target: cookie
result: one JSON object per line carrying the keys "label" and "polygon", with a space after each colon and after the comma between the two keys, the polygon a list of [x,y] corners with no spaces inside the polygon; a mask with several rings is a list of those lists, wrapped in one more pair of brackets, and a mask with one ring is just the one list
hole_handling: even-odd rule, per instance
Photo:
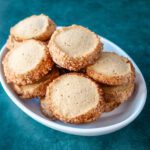
{"label": "cookie", "polygon": [[100,41],[99,37],[93,32],[81,26],[77,25],[71,25],[73,26],[64,27],[55,31],[52,36],[49,43],[49,50],[53,59],[54,62],[58,65],[63,68],[65,68],[71,71],[77,71],[89,65],[94,63],[100,56],[102,49],[102,44]]}
{"label": "cookie", "polygon": [[102,52],[102,54],[98,61],[94,64],[90,66],[87,67],[86,72],[88,76],[101,83],[102,83],[110,85],[120,85],[129,83],[134,82],[135,78],[135,72],[134,68],[132,64],[127,58],[120,56],[115,53],[109,52]]}
{"label": "cookie", "polygon": [[27,18],[23,20],[18,23],[13,27],[11,28],[10,33],[11,35],[15,37],[16,40],[23,40],[34,39],[43,41],[48,40],[56,28],[56,27],[55,23],[47,16],[42,14],[40,15],[34,15]]}
{"label": "cookie", "polygon": [[41,42],[34,40],[28,40],[24,42],[17,47],[7,53],[4,58],[3,61],[4,72],[8,83],[12,82],[12,83],[16,84],[21,85],[31,84],[37,81],[47,74],[52,68],[53,66],[53,62],[50,56],[50,54],[46,45]]}
{"label": "cookie", "polygon": [[85,123],[93,121],[99,118],[102,112],[103,108],[103,93],[101,89],[99,89],[98,85],[93,81],[89,78],[83,74],[75,73],[69,73],[64,75],[63,75],[54,80],[50,84],[47,88],[46,94],[46,98],[49,102],[48,101],[50,110],[51,109],[52,113],[57,119],[62,121],[65,122],[77,124]]}
{"label": "cookie", "polygon": [[35,83],[27,85],[21,86],[14,84],[14,89],[19,96],[23,99],[28,99],[36,97],[44,97],[46,93],[46,89],[50,82],[52,82],[52,80],[59,76],[59,74],[58,69],[54,69],[46,75],[41,79]]}

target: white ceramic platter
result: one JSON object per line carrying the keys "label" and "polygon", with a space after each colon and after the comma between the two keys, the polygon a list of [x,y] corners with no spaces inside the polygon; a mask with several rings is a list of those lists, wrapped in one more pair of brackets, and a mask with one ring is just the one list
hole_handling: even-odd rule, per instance
{"label": "white ceramic platter", "polygon": [[130,100],[123,104],[113,111],[108,113],[104,113],[101,118],[94,122],[86,124],[80,125],[66,124],[62,122],[58,121],[52,121],[48,119],[44,116],[42,114],[39,107],[39,101],[38,99],[34,99],[27,101],[22,101],[14,92],[10,85],[6,83],[6,81],[4,75],[2,64],[2,60],[7,51],[6,45],[3,46],[0,53],[0,80],[3,87],[5,91],[13,102],[24,112],[35,120],[44,125],[50,128],[67,133],[76,135],[91,136],[102,135],[110,133],[118,130],[128,125],[129,124],[139,115],[143,108],[146,100],[147,92],[146,85],[143,77],[141,72],[137,66],[134,62],[123,50],[113,43],[108,40],[104,38],[100,38],[104,44],[104,48],[105,50],[115,52],[130,59],[134,65],[136,72],[136,87],[133,95],[130,99]]}

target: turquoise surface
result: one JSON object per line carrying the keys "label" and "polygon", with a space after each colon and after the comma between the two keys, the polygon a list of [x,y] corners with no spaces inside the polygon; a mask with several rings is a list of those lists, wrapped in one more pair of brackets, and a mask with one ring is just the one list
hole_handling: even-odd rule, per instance
{"label": "turquoise surface", "polygon": [[107,135],[95,137],[83,137],[70,135],[53,130],[42,125],[32,119],[22,112],[8,97],[0,85],[0,149],[11,150],[27,150],[38,149],[42,150],[47,149],[52,149],[56,150],[62,149],[71,150],[69,149],[97,150],[149,150],[150,148],[150,94],[149,90],[150,84],[150,42],[150,0],[126,0],[118,1],[120,0],[86,1],[78,0],[74,1],[64,0],[60,1],[52,0],[0,0],[0,46],[2,47],[8,36],[10,27],[22,19],[33,14],[38,14],[43,13],[49,15],[59,25],[79,24],[88,27],[92,30],[116,43],[130,55],[138,65],[144,75],[148,89],[148,98],[144,109],[138,118],[128,126],[114,133]]}

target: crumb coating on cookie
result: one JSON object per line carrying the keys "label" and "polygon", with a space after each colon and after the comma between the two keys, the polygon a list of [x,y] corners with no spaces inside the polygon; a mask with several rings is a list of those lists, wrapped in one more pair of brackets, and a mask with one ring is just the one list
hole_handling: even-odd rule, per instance
{"label": "crumb coating on cookie", "polygon": [[25,85],[21,86],[14,84],[14,89],[17,93],[22,99],[28,99],[38,97],[44,97],[46,93],[46,89],[50,82],[51,82],[56,78],[59,76],[59,72],[58,69],[55,68],[51,71],[41,79],[38,81],[32,84]]}
{"label": "crumb coating on cookie", "polygon": [[24,42],[16,48],[15,48],[7,53],[4,58],[3,61],[4,72],[8,83],[12,82],[13,83],[20,85],[24,85],[33,83],[33,82],[37,81],[45,75],[51,70],[53,66],[53,62],[51,58],[50,54],[47,47],[44,43],[34,40],[29,40]]}
{"label": "crumb coating on cookie", "polygon": [[54,62],[60,66],[69,70],[76,71],[80,70],[80,69],[84,68],[89,65],[94,63],[100,56],[102,49],[103,46],[101,42],[100,43],[100,38],[93,32],[81,26],[75,25],[71,25],[73,26],[65,27],[64,27],[55,31],[51,38],[48,47],[49,45],[49,50],[53,59]]}
{"label": "crumb coating on cookie", "polygon": [[42,14],[40,15],[34,15],[27,18],[26,18],[18,23],[13,27],[11,28],[10,33],[10,34],[16,38],[16,40],[23,40],[34,39],[43,41],[48,40],[56,28],[56,26],[55,24],[49,17]]}
{"label": "crumb coating on cookie", "polygon": [[132,64],[127,58],[120,56],[115,53],[109,52],[102,52],[102,54],[98,61],[96,61],[96,63],[92,65],[87,67],[86,71],[87,75],[97,81],[97,82],[106,84],[111,85],[120,85],[134,82],[135,78],[135,72],[134,68]]}
{"label": "crumb coating on cookie", "polygon": [[101,89],[99,89],[98,85],[86,76],[82,74],[76,73],[70,73],[63,75],[54,80],[47,88],[46,97],[46,99],[50,101],[50,107],[53,114],[56,118],[62,121],[72,123],[78,124],[90,122],[96,120],[101,115],[103,108],[103,93]]}

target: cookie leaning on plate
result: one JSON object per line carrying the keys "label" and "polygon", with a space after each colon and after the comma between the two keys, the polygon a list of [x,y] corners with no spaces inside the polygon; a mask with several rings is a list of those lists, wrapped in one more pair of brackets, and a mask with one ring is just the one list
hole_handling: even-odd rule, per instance
{"label": "cookie leaning on plate", "polygon": [[14,84],[14,89],[16,92],[21,98],[26,99],[37,97],[44,97],[46,93],[46,89],[50,82],[52,82],[52,80],[59,76],[59,74],[58,69],[55,69],[55,68],[51,71],[41,79],[38,81],[32,84],[26,85],[21,86]]}
{"label": "cookie leaning on plate", "polygon": [[93,81],[89,78],[83,74],[75,73],[69,73],[59,77],[51,82],[49,86],[47,87],[46,96],[47,101],[49,101],[49,107],[52,113],[57,119],[65,122],[77,124],[90,122],[95,120],[101,115],[103,108],[103,93],[101,89],[99,89],[98,85]]}
{"label": "cookie leaning on plate", "polygon": [[96,61],[96,63],[92,65],[87,67],[86,72],[88,76],[101,83],[107,84],[110,85],[119,85],[126,84],[134,82],[135,78],[135,73],[134,68],[132,64],[127,58],[120,56],[115,53],[109,52],[102,52],[102,54],[98,61]]}
{"label": "cookie leaning on plate", "polygon": [[17,47],[7,53],[4,58],[2,64],[3,62],[4,72],[8,83],[10,83],[11,82],[15,84],[22,85],[31,84],[39,80],[51,70],[53,66],[53,62],[50,56],[47,46],[41,42],[34,40],[28,40],[24,42]]}
{"label": "cookie leaning on plate", "polygon": [[81,26],[77,25],[71,25],[73,26],[64,27],[55,31],[52,36],[49,43],[49,50],[53,59],[54,62],[60,66],[69,70],[77,71],[89,65],[94,63],[100,56],[102,49],[102,44],[100,41],[99,37],[93,32]]}
{"label": "cookie leaning on plate", "polygon": [[34,15],[23,20],[16,24],[15,26],[11,28],[10,33],[11,35],[15,37],[16,40],[23,40],[34,39],[44,41],[49,39],[51,35],[54,31],[56,29],[56,25],[55,24],[48,16],[42,14],[40,15]]}

